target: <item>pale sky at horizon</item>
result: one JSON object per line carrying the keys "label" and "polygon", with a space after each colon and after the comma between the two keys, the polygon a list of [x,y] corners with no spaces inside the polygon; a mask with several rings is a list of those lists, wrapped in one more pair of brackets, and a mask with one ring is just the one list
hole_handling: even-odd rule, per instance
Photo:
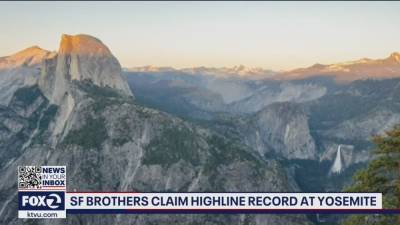
{"label": "pale sky at horizon", "polygon": [[57,50],[61,34],[75,34],[84,33],[97,37],[108,46],[124,67],[131,67],[148,65],[161,66],[170,66],[178,68],[199,66],[216,67],[242,65],[277,70],[309,66],[316,63],[327,64],[363,58],[384,58],[394,51],[400,52],[400,2],[0,2],[0,56],[9,55],[28,47],[36,45],[49,50]]}

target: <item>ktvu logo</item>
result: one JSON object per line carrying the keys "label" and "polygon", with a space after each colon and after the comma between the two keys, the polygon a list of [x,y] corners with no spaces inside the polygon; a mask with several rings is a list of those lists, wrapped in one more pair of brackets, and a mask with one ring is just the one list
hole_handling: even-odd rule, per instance
{"label": "ktvu logo", "polygon": [[19,197],[19,210],[64,210],[65,208],[65,202],[64,204],[65,197],[65,193],[63,192],[20,192],[18,193]]}
{"label": "ktvu logo", "polygon": [[40,218],[66,218],[65,198],[66,184],[66,166],[18,166],[18,218],[31,218],[35,219]]}

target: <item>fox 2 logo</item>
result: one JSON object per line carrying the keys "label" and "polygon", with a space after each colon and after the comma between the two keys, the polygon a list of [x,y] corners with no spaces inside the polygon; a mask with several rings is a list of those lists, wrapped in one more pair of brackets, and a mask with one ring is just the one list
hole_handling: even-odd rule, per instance
{"label": "fox 2 logo", "polygon": [[63,192],[18,192],[18,200],[19,210],[64,210],[65,208],[65,193]]}

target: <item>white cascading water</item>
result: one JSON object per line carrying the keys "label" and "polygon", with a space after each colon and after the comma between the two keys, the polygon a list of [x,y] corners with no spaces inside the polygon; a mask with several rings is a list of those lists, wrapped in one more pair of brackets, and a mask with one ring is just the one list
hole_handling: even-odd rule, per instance
{"label": "white cascading water", "polygon": [[337,151],[336,157],[334,162],[331,168],[331,173],[337,174],[341,173],[343,169],[342,164],[341,149],[341,145],[339,145]]}

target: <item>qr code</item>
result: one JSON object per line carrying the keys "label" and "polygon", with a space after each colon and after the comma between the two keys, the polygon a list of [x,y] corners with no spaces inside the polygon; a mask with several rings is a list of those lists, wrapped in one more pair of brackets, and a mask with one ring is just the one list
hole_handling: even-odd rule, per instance
{"label": "qr code", "polygon": [[42,180],[41,173],[41,167],[39,166],[19,166],[18,169],[18,188],[21,189],[40,189],[41,187],[41,178]]}

